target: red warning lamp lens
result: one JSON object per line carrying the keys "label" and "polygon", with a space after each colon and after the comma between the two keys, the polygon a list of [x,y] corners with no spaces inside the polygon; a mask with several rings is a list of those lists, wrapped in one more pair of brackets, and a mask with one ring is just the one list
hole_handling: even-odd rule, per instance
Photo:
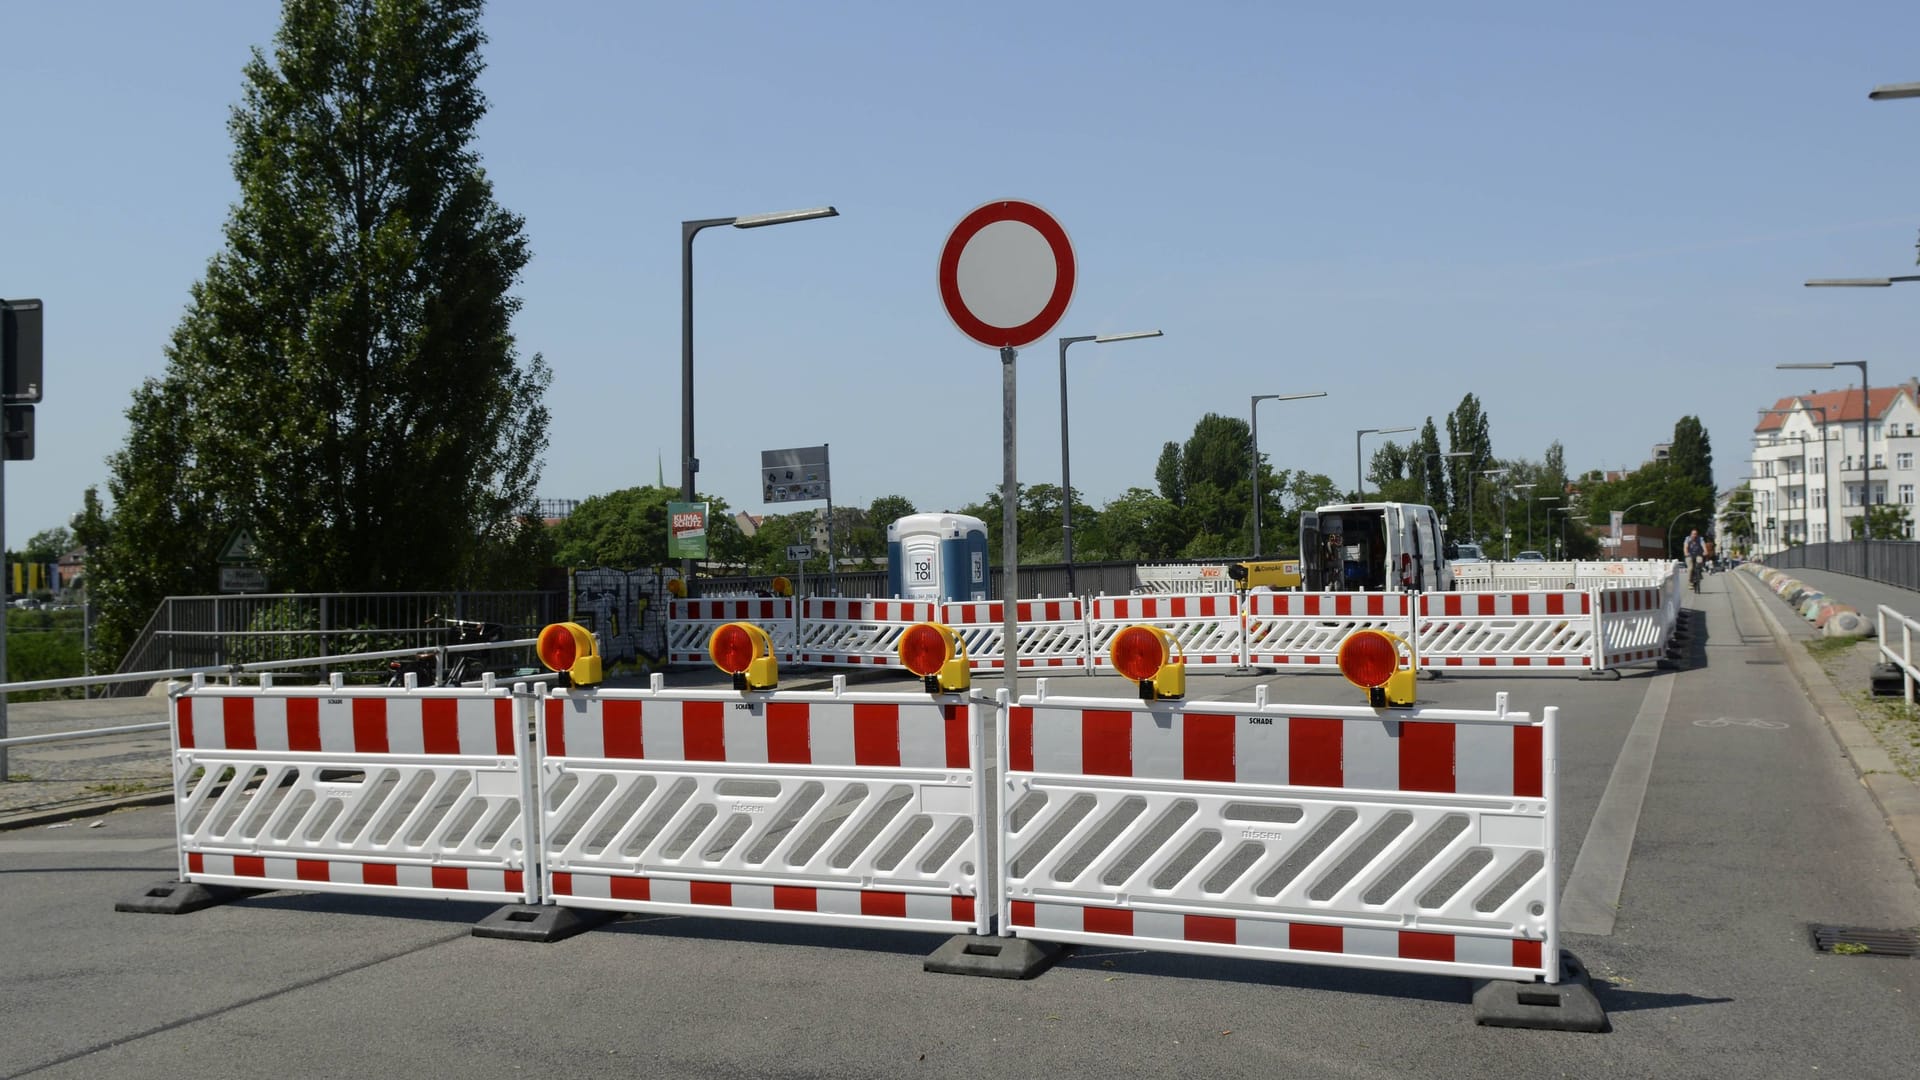
{"label": "red warning lamp lens", "polygon": [[710,654],[717,667],[730,674],[738,674],[746,671],[755,658],[756,648],[752,635],[740,624],[726,624],[715,631],[709,645]]}
{"label": "red warning lamp lens", "polygon": [[555,671],[568,671],[573,667],[578,653],[576,640],[570,629],[564,624],[556,623],[545,627],[538,638],[536,647],[539,657],[548,668]]}
{"label": "red warning lamp lens", "polygon": [[951,652],[947,637],[934,627],[923,623],[909,628],[902,636],[899,647],[899,653],[905,666],[916,676],[923,678],[937,674],[945,662],[950,658]]}
{"label": "red warning lamp lens", "polygon": [[1110,647],[1110,655],[1116,670],[1123,676],[1136,682],[1154,678],[1168,660],[1168,652],[1160,636],[1147,626],[1133,626],[1118,631]]}
{"label": "red warning lamp lens", "polygon": [[1384,686],[1398,667],[1397,648],[1393,640],[1377,632],[1363,631],[1351,634],[1341,646],[1337,656],[1338,667],[1351,682],[1364,687]]}

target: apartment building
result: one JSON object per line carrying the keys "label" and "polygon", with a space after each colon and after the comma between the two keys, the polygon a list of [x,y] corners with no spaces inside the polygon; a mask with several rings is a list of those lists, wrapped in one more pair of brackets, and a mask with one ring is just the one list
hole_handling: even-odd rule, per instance
{"label": "apartment building", "polygon": [[1914,466],[1920,447],[1920,382],[1910,380],[1898,386],[1871,389],[1866,399],[1864,442],[1861,390],[1850,389],[1784,397],[1762,412],[1754,433],[1749,483],[1755,507],[1755,552],[1762,554],[1778,551],[1792,543],[1816,543],[1853,537],[1852,519],[1861,518],[1868,504],[1898,503],[1908,507],[1907,538],[1914,537],[1913,510],[1920,471]]}

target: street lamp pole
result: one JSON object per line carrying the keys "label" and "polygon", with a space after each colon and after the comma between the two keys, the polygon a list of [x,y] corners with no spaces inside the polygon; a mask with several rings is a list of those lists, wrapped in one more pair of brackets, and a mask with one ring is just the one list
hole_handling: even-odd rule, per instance
{"label": "street lamp pole", "polygon": [[[734,217],[682,221],[682,353],[681,374],[682,474],[681,493],[683,502],[693,502],[695,495],[695,476],[698,470],[698,461],[695,455],[694,377],[693,370],[693,239],[699,232],[710,227],[727,226],[744,229],[838,216],[834,206]],[[681,578],[688,596],[697,595],[694,585],[693,559],[687,558],[681,561]]]}
{"label": "street lamp pole", "polygon": [[[1871,516],[1874,503],[1871,476],[1872,457],[1870,446],[1870,403],[1871,389],[1867,362],[1862,360],[1815,363],[1785,363],[1776,365],[1777,369],[1816,370],[1830,370],[1840,366],[1856,366],[1862,371],[1862,403],[1861,407],[1863,484],[1862,489],[1863,517],[1862,540],[1862,576],[1871,578]],[[1906,277],[1882,279],[1860,279],[1884,286],[1896,280],[1903,281],[1920,280],[1920,274]],[[1810,287],[1843,284],[1847,279],[1812,280],[1806,283]]]}
{"label": "street lamp pole", "polygon": [[1099,344],[1164,336],[1160,329],[1107,335],[1089,335],[1062,337],[1058,339],[1061,423],[1063,494],[1063,561],[1066,566],[1069,596],[1076,595],[1072,538],[1072,489],[1070,484],[1067,360],[1068,346],[1084,342]]}
{"label": "street lamp pole", "polygon": [[1701,512],[1701,508],[1693,508],[1682,512],[1675,517],[1663,533],[1663,545],[1662,550],[1664,555],[1671,556],[1671,533],[1680,518],[1696,513]]}
{"label": "street lamp pole", "polygon": [[1526,494],[1528,517],[1526,549],[1531,549],[1532,545],[1531,529],[1532,497],[1532,491],[1537,485],[1536,482],[1509,484],[1509,491],[1518,490],[1526,490]]}
{"label": "street lamp pole", "polygon": [[1356,433],[1356,501],[1364,501],[1365,493],[1364,481],[1361,466],[1361,437],[1369,433],[1386,434],[1409,432],[1418,428],[1410,426],[1382,429],[1359,429]]}
{"label": "street lamp pole", "polygon": [[1261,502],[1259,477],[1260,469],[1260,459],[1257,436],[1257,405],[1264,400],[1283,401],[1325,397],[1327,392],[1308,392],[1310,393],[1251,395],[1250,407],[1251,421],[1250,427],[1252,464],[1250,469],[1253,491],[1253,558],[1257,560],[1261,554]]}
{"label": "street lamp pole", "polygon": [[[1558,495],[1538,496],[1532,502],[1559,502],[1563,497]],[[1551,516],[1556,507],[1547,507],[1547,526],[1550,539],[1552,535]],[[1531,503],[1530,501],[1529,522],[1529,546],[1531,546]]]}

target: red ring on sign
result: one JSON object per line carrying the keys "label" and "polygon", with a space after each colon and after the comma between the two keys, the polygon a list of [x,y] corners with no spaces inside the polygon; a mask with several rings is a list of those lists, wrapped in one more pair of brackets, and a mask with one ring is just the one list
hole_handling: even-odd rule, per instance
{"label": "red ring on sign", "polygon": [[[1063,227],[1048,213],[1036,205],[1015,199],[986,203],[967,214],[953,230],[941,254],[938,277],[942,300],[949,316],[965,335],[986,346],[1000,348],[1024,346],[1040,339],[1055,327],[1071,302],[1075,281],[1075,263],[1071,245]],[[1015,327],[998,327],[976,318],[966,307],[957,283],[958,263],[972,237],[989,225],[1003,221],[1016,221],[1032,227],[1046,239],[1056,262],[1056,280],[1051,296],[1034,319]]]}

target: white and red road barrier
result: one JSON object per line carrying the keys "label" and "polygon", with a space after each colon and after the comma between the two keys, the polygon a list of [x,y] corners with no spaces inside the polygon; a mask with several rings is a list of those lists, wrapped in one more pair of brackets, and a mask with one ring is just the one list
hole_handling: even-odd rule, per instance
{"label": "white and red road barrier", "polygon": [[1460,669],[1530,667],[1594,669],[1598,658],[1595,647],[1600,632],[1594,618],[1595,594],[1582,591],[1547,591],[1526,593],[1431,593],[1418,596],[1415,634],[1419,667],[1449,671]]}
{"label": "white and red road barrier", "polygon": [[1232,592],[1189,595],[1138,595],[1095,598],[1092,603],[1088,635],[1091,651],[1091,671],[1112,672],[1109,650],[1114,636],[1125,627],[1141,624],[1156,625],[1172,634],[1190,671],[1231,671],[1245,666],[1244,638],[1240,618],[1242,597]]}
{"label": "white and red road barrier", "polygon": [[[1088,665],[1091,647],[1084,602],[1076,598],[1020,600],[1016,602],[1017,647],[1020,669],[1042,671],[1050,669],[1084,670]],[[940,603],[938,620],[951,628],[964,643],[970,669],[977,672],[1004,671],[1004,604],[999,601],[970,601]]]}
{"label": "white and red road barrier", "polygon": [[[173,693],[181,880],[201,885],[509,902],[492,920],[534,921],[558,914],[645,912],[962,935],[947,945],[994,957],[1013,938],[1549,984],[1562,980],[1556,902],[1557,712],[1515,713],[1499,693],[1491,710],[1274,705],[1258,687],[1250,703],[1054,697],[1043,679],[1030,697],[866,693],[773,691],[668,691],[658,675],[649,690],[218,687],[199,681]],[[547,941],[593,925],[582,919]]]}
{"label": "white and red road barrier", "polygon": [[900,694],[675,692],[655,690],[564,691],[542,696],[541,833],[548,901],[558,906],[613,911],[651,911],[776,921],[957,932],[981,929],[985,913],[977,903],[982,821],[972,711],[963,698]]}
{"label": "white and red road barrier", "polygon": [[[1224,672],[1260,667],[1331,672],[1340,644],[1357,629],[1395,632],[1413,645],[1420,668],[1451,673],[1516,669],[1599,671],[1662,659],[1677,618],[1682,582],[1674,566],[1662,563],[1667,576],[1651,586],[1594,588],[1495,592],[1406,593],[1255,591],[1245,594],[1146,595],[1018,601],[1016,632],[1022,672],[1111,672],[1108,650],[1115,635],[1129,625],[1152,624],[1171,633],[1192,672]],[[1004,671],[1004,608],[1001,602],[947,602],[810,598],[804,602],[796,631],[790,600],[758,599],[675,601],[668,635],[673,662],[706,663],[706,641],[716,627],[730,621],[756,622],[769,632],[777,660],[827,666],[900,668],[897,646],[904,630],[923,620],[944,623],[962,640],[972,671]]]}
{"label": "white and red road barrier", "polygon": [[760,626],[771,637],[774,653],[783,659],[791,659],[796,647],[798,631],[795,625],[795,600],[788,597],[737,597],[729,598],[670,599],[667,626],[667,657],[669,663],[708,663],[708,641],[715,629],[730,622],[750,622]]}
{"label": "white and red road barrier", "polygon": [[1254,666],[1289,668],[1322,668],[1334,672],[1338,649],[1347,636],[1358,629],[1377,629],[1397,633],[1412,641],[1408,618],[1415,593],[1348,593],[1250,592],[1244,602],[1247,613],[1244,627],[1248,663]]}
{"label": "white and red road barrier", "polygon": [[1502,693],[1493,711],[1274,706],[1265,703],[1117,702],[1111,699],[1050,697],[1045,686],[1007,712],[1001,833],[1001,933],[1045,940],[1484,978],[1558,981],[1555,708],[1538,717],[1507,711]]}
{"label": "white and red road barrier", "polygon": [[456,689],[220,687],[196,677],[193,687],[173,696],[173,769],[182,881],[212,885],[473,900],[533,902],[540,894],[530,871],[525,814],[531,793],[526,717],[507,689]]}
{"label": "white and red road barrier", "polygon": [[[937,619],[939,604],[927,601],[856,599],[809,597],[803,600],[798,645],[782,654],[778,639],[774,643],[776,655],[802,663],[838,666],[900,666],[897,654],[899,637],[912,625]],[[704,645],[700,660],[705,660]]]}

